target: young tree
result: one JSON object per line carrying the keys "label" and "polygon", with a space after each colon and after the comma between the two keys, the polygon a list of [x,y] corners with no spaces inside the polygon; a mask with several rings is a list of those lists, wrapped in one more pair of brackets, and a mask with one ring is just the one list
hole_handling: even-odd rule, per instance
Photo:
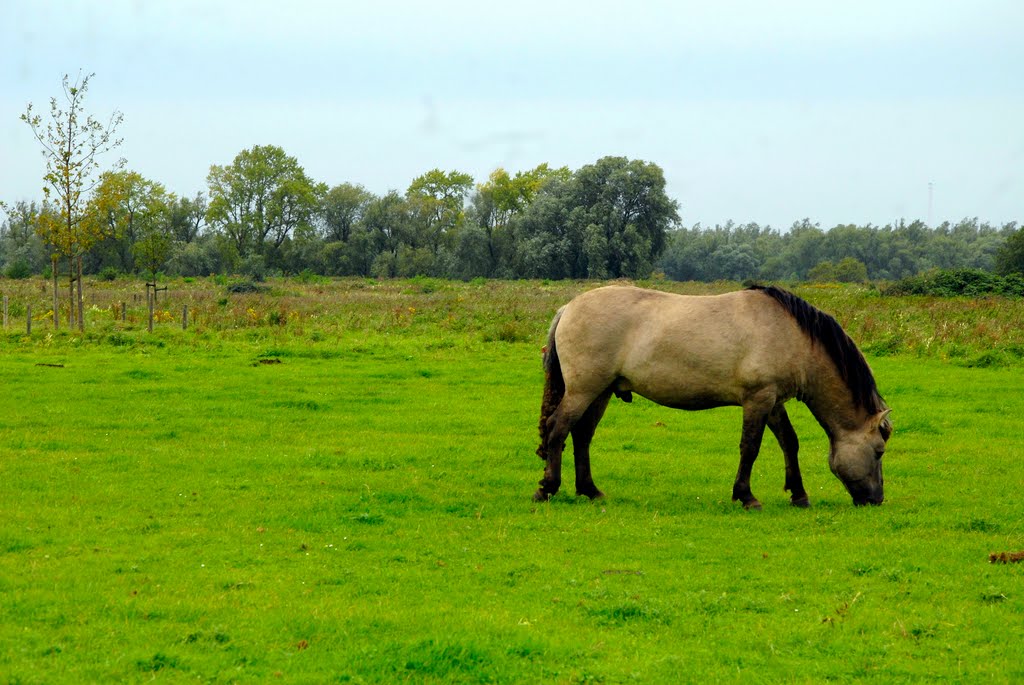
{"label": "young tree", "polygon": [[[77,281],[77,317],[79,329],[84,331],[82,287],[82,257],[101,236],[101,224],[89,213],[87,198],[98,182],[99,157],[119,146],[122,141],[114,136],[124,116],[116,110],[105,124],[84,111],[84,101],[92,74],[79,76],[73,83],[66,74],[62,81],[66,109],[62,109],[56,97],[50,99],[50,119],[46,124],[30,102],[20,118],[30,127],[34,136],[41,145],[46,164],[44,195],[56,208],[55,215],[41,214],[38,229],[40,236],[54,248],[52,259],[54,286],[54,327],[58,326],[57,268],[60,255],[69,260],[70,320],[74,322],[76,306],[73,284]],[[120,159],[113,167],[120,168],[125,162]]]}

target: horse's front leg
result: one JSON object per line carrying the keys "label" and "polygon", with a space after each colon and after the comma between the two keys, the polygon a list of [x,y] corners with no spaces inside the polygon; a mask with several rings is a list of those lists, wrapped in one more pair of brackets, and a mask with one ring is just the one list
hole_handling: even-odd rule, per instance
{"label": "horse's front leg", "polygon": [[753,465],[758,455],[768,417],[775,403],[775,392],[768,390],[763,390],[748,398],[743,405],[743,430],[740,445],[740,461],[732,496],[733,501],[740,501],[746,509],[761,510],[761,504],[751,492],[750,479]]}
{"label": "horse's front leg", "polygon": [[775,436],[783,453],[785,461],[785,482],[784,489],[791,493],[791,502],[793,506],[804,508],[810,506],[809,499],[803,484],[798,458],[799,441],[783,404],[780,403],[773,409],[768,418],[767,425]]}

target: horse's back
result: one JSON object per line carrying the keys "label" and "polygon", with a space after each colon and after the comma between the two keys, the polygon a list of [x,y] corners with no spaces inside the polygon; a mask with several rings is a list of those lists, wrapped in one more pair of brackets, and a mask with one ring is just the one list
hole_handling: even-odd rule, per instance
{"label": "horse's back", "polygon": [[803,339],[791,318],[780,316],[779,308],[756,291],[740,291],[711,296],[689,296],[625,286],[608,286],[579,295],[565,308],[555,334],[567,385],[577,384],[591,390],[613,383],[620,389],[634,391],[657,402],[671,406],[694,408],[742,403],[746,392],[765,383],[779,383],[782,393],[795,383],[793,356]]}

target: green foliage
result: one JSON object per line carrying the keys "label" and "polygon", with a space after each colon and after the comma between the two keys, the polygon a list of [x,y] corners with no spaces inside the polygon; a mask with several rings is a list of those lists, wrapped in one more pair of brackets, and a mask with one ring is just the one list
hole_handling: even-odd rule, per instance
{"label": "green foliage", "polygon": [[934,270],[917,276],[906,278],[891,284],[883,290],[888,295],[930,295],[944,297],[993,295],[992,294],[1020,297],[1024,296],[1024,278],[1020,274],[1012,273],[1004,277],[984,271],[965,269],[957,270]]}
{"label": "green foliage", "polygon": [[818,264],[808,272],[807,280],[813,282],[836,282],[836,267],[831,261],[823,261]]}
{"label": "green foliage", "polygon": [[908,223],[901,221],[885,227],[840,225],[826,231],[805,218],[785,232],[755,224],[738,225],[731,222],[706,229],[698,225],[671,231],[667,248],[657,264],[671,279],[711,281],[722,279],[808,280],[822,282],[863,282],[869,279],[894,280],[912,276],[931,269],[959,269],[991,270],[995,265],[995,255],[1016,227],[1015,222],[996,228],[975,219],[965,219],[955,225],[945,223],[931,230],[918,221]]}
{"label": "green foliage", "polygon": [[116,280],[121,274],[118,269],[112,266],[108,266],[103,268],[98,274],[98,278],[103,281],[111,282]]}
{"label": "green foliage", "polygon": [[251,253],[263,254],[270,250],[279,248],[296,231],[310,226],[326,192],[326,187],[311,180],[295,158],[288,155],[279,146],[255,146],[239,153],[229,166],[212,165],[208,176],[209,202],[206,219],[218,230],[228,237],[243,258]]}
{"label": "green foliage", "polygon": [[[783,230],[758,223],[680,226],[678,202],[666,196],[664,174],[655,163],[608,156],[575,170],[544,165],[513,173],[498,167],[479,185],[465,172],[435,168],[413,179],[404,194],[393,190],[379,197],[358,184],[343,183],[330,188],[309,178],[298,161],[276,146],[255,146],[239,153],[230,165],[210,167],[207,195],[177,198],[158,184],[129,171],[108,173],[90,201],[91,214],[102,219],[85,225],[99,241],[88,250],[83,268],[89,274],[113,265],[127,273],[161,271],[191,277],[236,272],[263,279],[273,273],[394,278],[421,276],[449,278],[646,279],[656,272],[676,281],[799,281],[857,283],[899,280],[935,269],[1018,272],[1023,233],[1014,221],[997,228],[972,217],[934,227],[902,220],[885,226],[839,224],[827,230],[806,218]],[[50,262],[35,227],[59,227],[63,217],[47,203],[23,207],[0,228],[0,270],[17,260],[27,260],[36,274]],[[31,225],[34,242],[23,239],[24,225]]]}
{"label": "green foliage", "polygon": [[835,281],[842,283],[863,283],[867,281],[868,277],[866,265],[860,261],[852,257],[845,257],[835,265]]}
{"label": "green foliage", "polygon": [[807,275],[807,281],[825,283],[829,282],[844,283],[863,283],[867,281],[867,268],[863,263],[852,257],[844,257],[838,264],[834,264],[830,261],[822,261],[809,271]]}
{"label": "green foliage", "polygon": [[534,278],[645,278],[650,276],[655,262],[665,248],[667,233],[678,222],[678,204],[666,196],[663,172],[657,165],[619,157],[605,157],[593,164],[584,166],[565,180],[552,179],[543,185],[531,205],[519,215],[513,225],[516,250],[512,268],[516,274]]}
{"label": "green foliage", "polygon": [[294,280],[299,283],[308,284],[324,284],[330,282],[326,277],[315,274],[311,269],[304,269],[294,277]]}
{"label": "green foliage", "polygon": [[1002,275],[1019,274],[1024,274],[1024,226],[1009,234],[997,253],[995,259],[997,272]]}
{"label": "green foliage", "polygon": [[0,202],[0,209],[6,214],[6,218],[0,225],[0,273],[4,273],[10,278],[25,278],[33,274],[40,273],[50,261],[41,238],[37,232],[40,214],[46,212],[51,212],[52,208],[45,205],[41,207],[34,202],[18,201],[12,207]]}
{"label": "green foliage", "polygon": [[[227,288],[228,292],[238,294],[244,294],[265,292],[267,291],[267,287],[256,282],[250,281],[241,281],[227,284]],[[227,303],[226,299],[223,304]]]}

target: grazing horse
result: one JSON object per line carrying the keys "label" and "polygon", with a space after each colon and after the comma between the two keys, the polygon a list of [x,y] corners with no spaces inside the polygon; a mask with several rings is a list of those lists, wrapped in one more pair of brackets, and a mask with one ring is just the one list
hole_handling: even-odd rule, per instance
{"label": "grazing horse", "polygon": [[540,420],[541,444],[536,453],[547,463],[534,500],[544,501],[560,490],[562,453],[568,436],[572,435],[577,495],[603,496],[591,477],[589,444],[613,394],[628,403],[635,392],[663,406],[690,410],[739,405],[743,410],[740,462],[731,497],[750,510],[762,507],[750,489],[750,477],[766,425],[775,436],[785,457],[785,487],[794,506],[810,506],[798,464],[798,440],[783,404],[794,397],[806,404],[830,439],[829,465],[858,505],[883,502],[882,456],[892,429],[887,409],[864,356],[834,318],[779,287],[757,287],[715,296],[686,296],[627,286],[607,286],[584,293],[560,309],[551,324],[544,356],[545,383]]}

